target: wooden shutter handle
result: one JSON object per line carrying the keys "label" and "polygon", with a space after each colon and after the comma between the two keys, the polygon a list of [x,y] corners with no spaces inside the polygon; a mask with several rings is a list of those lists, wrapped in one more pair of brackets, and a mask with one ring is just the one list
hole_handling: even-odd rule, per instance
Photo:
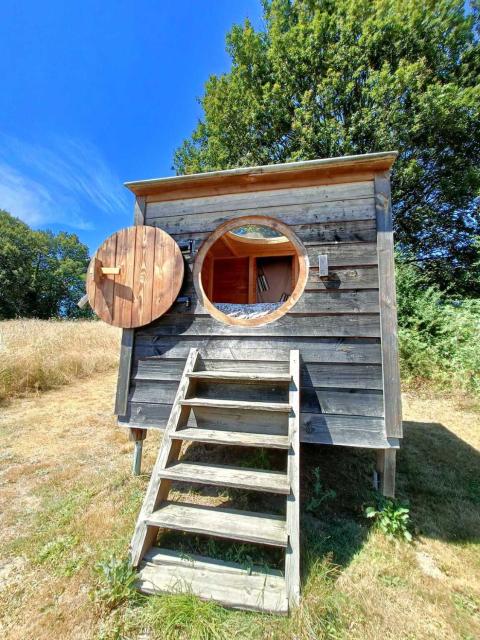
{"label": "wooden shutter handle", "polygon": [[104,275],[116,275],[120,274],[121,268],[117,266],[113,267],[103,267],[102,265],[101,269],[101,273]]}

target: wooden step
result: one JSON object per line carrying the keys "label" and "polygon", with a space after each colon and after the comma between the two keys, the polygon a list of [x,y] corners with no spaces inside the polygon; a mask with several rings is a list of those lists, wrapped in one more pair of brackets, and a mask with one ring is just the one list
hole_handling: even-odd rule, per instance
{"label": "wooden step", "polygon": [[165,502],[144,521],[148,524],[162,528],[179,530],[254,543],[283,547],[287,547],[286,520],[280,516],[199,505],[170,502]]}
{"label": "wooden step", "polygon": [[211,371],[198,371],[188,374],[190,379],[213,380],[229,380],[251,382],[291,382],[291,373],[255,373],[251,372],[211,370]]}
{"label": "wooden step", "polygon": [[290,412],[290,404],[286,403],[251,401],[230,400],[199,398],[190,398],[188,399],[181,400],[180,404],[184,406],[230,409],[261,410],[261,411]]}
{"label": "wooden step", "polygon": [[207,443],[244,446],[255,446],[268,448],[285,449],[289,449],[289,439],[287,435],[281,435],[231,431],[227,430],[212,430],[205,428],[185,428],[175,432],[171,437],[173,440],[184,440]]}
{"label": "wooden step", "polygon": [[141,591],[148,594],[167,593],[191,593],[205,600],[213,600],[228,607],[282,614],[288,614],[288,604],[284,577],[275,570],[249,571],[237,563],[226,562],[196,555],[186,556],[182,553],[154,547],[149,550],[139,572],[137,586]]}
{"label": "wooden step", "polygon": [[291,491],[286,473],[245,468],[201,463],[183,462],[178,462],[158,471],[159,477],[176,481],[214,485],[288,495]]}

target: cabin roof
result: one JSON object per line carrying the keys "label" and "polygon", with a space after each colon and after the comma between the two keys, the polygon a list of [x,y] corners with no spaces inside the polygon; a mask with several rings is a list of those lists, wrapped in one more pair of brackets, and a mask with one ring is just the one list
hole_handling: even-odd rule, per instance
{"label": "cabin roof", "polygon": [[125,182],[125,186],[137,196],[147,196],[154,195],[158,199],[175,199],[231,193],[247,190],[261,190],[299,186],[306,186],[334,180],[343,181],[350,175],[364,176],[356,179],[370,179],[376,171],[389,171],[398,155],[397,151],[382,152],[296,162],[230,169],[226,170]]}

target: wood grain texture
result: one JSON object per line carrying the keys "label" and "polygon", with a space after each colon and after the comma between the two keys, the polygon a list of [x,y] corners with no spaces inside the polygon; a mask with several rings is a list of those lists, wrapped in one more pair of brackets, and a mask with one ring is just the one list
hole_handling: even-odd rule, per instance
{"label": "wood grain texture", "polygon": [[118,373],[114,412],[119,417],[126,416],[128,407],[128,400],[134,343],[134,329],[124,329],[122,333]]}
{"label": "wood grain texture", "polygon": [[230,466],[187,462],[177,462],[160,471],[161,477],[180,482],[208,484],[216,486],[233,487],[241,489],[288,495],[290,491],[289,482],[285,473]]}
{"label": "wood grain texture", "polygon": [[288,604],[285,588],[285,581],[280,572],[271,570],[247,570],[238,563],[225,562],[197,555],[189,555],[165,549],[153,548],[145,557],[146,561],[143,565],[139,574],[138,587],[142,592],[151,594],[166,593],[183,593],[194,594],[198,597],[207,601],[214,600],[228,607],[282,614],[288,613]]}
{"label": "wood grain texture", "polygon": [[256,433],[251,433],[244,431],[237,431],[201,428],[183,428],[172,435],[172,439],[180,439],[186,441],[237,446],[258,447],[280,449],[289,449],[289,440],[288,436],[283,435]]}
{"label": "wood grain texture", "polygon": [[287,362],[290,350],[297,347],[302,355],[302,362],[317,363],[381,364],[381,351],[379,338],[331,337],[317,338],[313,336],[237,336],[233,338],[223,336],[193,335],[180,337],[173,335],[156,335],[154,327],[136,333],[134,361],[144,358],[157,357],[167,360],[178,359],[185,361],[191,347],[197,347],[203,359],[212,361],[220,360],[232,360],[235,367],[235,361],[241,362],[246,361],[259,362],[259,368],[272,361],[273,352],[277,362]]}
{"label": "wood grain texture", "polygon": [[[301,366],[301,387],[326,387],[372,389],[383,389],[382,369],[380,365],[336,363],[319,364],[315,363],[303,362]],[[241,380],[245,382],[254,381],[289,382],[290,374],[285,371],[285,362],[279,361],[269,362],[242,360],[204,360],[205,370],[196,372],[190,376],[196,379],[227,381]],[[137,361],[132,372],[132,381],[141,380],[164,381],[179,381],[185,362],[181,359],[169,360],[155,357],[142,359]],[[224,371],[228,367],[230,371]]]}
{"label": "wood grain texture", "polygon": [[384,496],[394,498],[395,494],[396,464],[396,451],[393,447],[389,449],[381,449],[377,452],[376,469],[380,479],[380,489]]}
{"label": "wood grain texture", "polygon": [[[292,230],[305,244],[332,243],[349,243],[376,242],[376,222],[375,218],[370,218],[366,220],[355,220],[323,222],[319,222],[308,224],[297,224],[289,225]],[[179,241],[193,236],[199,244],[208,237],[209,233],[202,231],[193,232],[179,232],[171,235]],[[152,225],[162,228],[162,220],[160,218],[150,221]],[[287,244],[284,251],[288,252],[288,245]]]}
{"label": "wood grain texture", "polygon": [[192,348],[186,361],[182,378],[178,386],[173,403],[170,408],[168,420],[165,428],[165,432],[150,479],[130,546],[130,558],[132,566],[137,567],[146,551],[152,544],[158,532],[153,528],[148,528],[145,521],[168,495],[169,483],[164,483],[162,492],[162,478],[161,471],[170,461],[177,458],[180,451],[180,442],[172,443],[169,436],[180,427],[185,425],[188,415],[179,402],[186,397],[191,384],[187,374],[194,370],[198,359],[198,351]]}
{"label": "wood grain texture", "polygon": [[[321,388],[303,387],[302,392],[302,410],[314,413],[328,413],[367,416],[383,416],[384,409],[383,402],[383,395],[381,390],[361,389],[351,389]],[[250,388],[227,384],[218,389],[218,385],[202,389],[201,396],[182,400],[182,405],[190,407],[205,407],[221,409],[239,409],[255,411],[271,411],[288,412],[289,407],[288,403],[276,402],[272,401],[276,396],[276,390],[261,389],[249,384]],[[177,383],[171,382],[136,381],[131,387],[129,400],[134,403],[151,403],[168,404],[173,402]]]}
{"label": "wood grain texture", "polygon": [[[176,242],[163,231],[147,226],[136,226],[119,231],[108,238],[95,253],[90,264],[87,276],[87,292],[91,306],[100,318],[110,324],[124,328],[134,328],[150,323],[168,310],[179,293],[183,280],[184,267],[182,255]],[[117,275],[99,274],[102,266],[120,267]]]}
{"label": "wood grain texture", "polygon": [[[296,303],[291,306],[288,312],[290,316],[303,315],[312,315],[336,313],[379,313],[379,298],[377,289],[353,290],[342,290],[321,289],[314,291],[304,291]],[[200,301],[195,290],[188,289],[181,293],[189,296],[191,301],[188,314],[206,315],[207,311]],[[228,288],[224,289],[226,295],[216,297],[217,302],[230,302],[240,304],[247,304],[247,290],[245,285],[236,295],[228,294]],[[172,306],[169,313],[173,314],[177,313],[182,314],[186,313],[184,303],[177,303]],[[226,275],[221,284],[228,282],[231,288],[239,272],[235,270],[230,276]],[[225,273],[228,269],[221,267]]]}
{"label": "wood grain texture", "polygon": [[290,445],[287,461],[287,473],[290,485],[290,493],[287,498],[286,523],[288,538],[285,561],[285,578],[287,594],[290,607],[298,606],[300,596],[300,468],[301,464],[300,455],[300,356],[298,350],[291,350],[290,355],[290,367],[291,381],[289,385],[289,402],[291,409],[288,420],[288,430]]}
{"label": "wood grain texture", "polygon": [[397,313],[395,283],[393,228],[391,207],[390,182],[388,175],[379,174],[375,176],[375,192],[377,227],[377,248],[378,252],[380,311],[382,356],[386,432],[388,437],[402,438],[401,394],[400,385],[400,376],[397,337]]}
{"label": "wood grain texture", "polygon": [[[128,397],[135,337],[135,333],[133,329],[123,329],[122,333],[118,372],[114,413],[120,418],[126,415],[128,406]],[[135,197],[134,214],[134,224],[135,226],[144,224],[146,206],[145,198],[141,196]],[[116,300],[114,310],[123,317],[129,315],[122,303],[118,308],[118,300]],[[119,247],[122,256],[125,252],[124,243],[126,238],[122,235]],[[133,283],[130,284],[130,277],[125,274],[123,284],[124,286],[133,287]],[[129,240],[133,246],[134,238],[130,236]],[[133,274],[134,264],[128,273]],[[128,300],[128,294],[125,290],[124,295]],[[129,233],[136,236],[136,230]]]}
{"label": "wood grain texture", "polygon": [[87,272],[86,289],[90,305],[99,318],[110,324],[113,324],[115,279],[116,275],[107,275],[103,276],[100,271],[100,266],[114,265],[116,260],[117,234],[112,234],[99,248],[92,258]]}
{"label": "wood grain texture", "polygon": [[285,519],[281,516],[202,505],[170,502],[165,502],[147,518],[147,523],[163,528],[186,531],[193,533],[279,547],[287,547],[287,535]]}
{"label": "wood grain texture", "polygon": [[[330,444],[378,449],[383,448],[398,447],[398,439],[392,438],[387,438],[383,418],[371,416],[341,415],[302,412],[300,418],[300,442],[315,444]],[[120,426],[130,427],[135,425],[145,429],[165,429],[165,428],[172,405],[167,405],[147,403],[130,403],[129,408],[130,415],[120,420]]]}
{"label": "wood grain texture", "polygon": [[193,407],[197,406],[204,407],[224,409],[236,409],[258,411],[266,411],[287,412],[290,410],[290,406],[286,403],[279,403],[256,401],[229,400],[205,398],[190,398],[182,400],[181,403],[184,406]]}
{"label": "wood grain texture", "polygon": [[[239,337],[254,336],[258,338],[263,337],[308,337],[315,338],[336,337],[376,338],[380,336],[380,319],[378,314],[374,313],[351,314],[345,313],[340,316],[336,315],[327,315],[305,316],[288,314],[271,323],[258,326],[240,326],[223,324],[208,316],[184,314],[165,314],[148,330],[155,334],[157,342],[164,336],[182,336],[182,341],[185,336],[210,337],[220,336]],[[141,330],[136,334],[139,342],[145,334]]]}
{"label": "wood grain texture", "polygon": [[[163,219],[176,217],[205,216],[207,220],[211,214],[226,214],[251,215],[253,210],[259,214],[269,215],[265,210],[270,209],[270,215],[288,215],[292,212],[298,213],[303,212],[304,217],[298,224],[303,224],[306,215],[312,214],[312,222],[317,222],[315,215],[322,216],[322,212],[327,212],[327,217],[324,221],[337,219],[335,213],[329,215],[328,211],[337,208],[336,203],[343,203],[339,206],[344,208],[344,214],[362,207],[364,203],[357,204],[362,200],[369,200],[371,219],[375,216],[373,203],[374,193],[373,180],[366,182],[357,182],[353,181],[349,183],[282,189],[265,190],[260,192],[189,198],[173,201],[153,202],[148,198],[146,210],[146,220],[149,224],[151,220],[159,218]],[[357,219],[367,219],[357,215]],[[301,212],[296,207],[302,207]]]}

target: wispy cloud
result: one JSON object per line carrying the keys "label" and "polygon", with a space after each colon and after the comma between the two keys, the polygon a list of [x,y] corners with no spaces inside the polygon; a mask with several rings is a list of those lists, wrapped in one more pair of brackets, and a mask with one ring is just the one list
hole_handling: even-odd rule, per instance
{"label": "wispy cloud", "polygon": [[118,178],[109,167],[95,146],[72,139],[55,139],[48,145],[39,145],[25,142],[13,137],[0,134],[0,208],[5,209],[34,227],[51,223],[56,223],[79,229],[93,229],[92,216],[101,212],[111,215],[127,213],[129,208],[127,195]]}

